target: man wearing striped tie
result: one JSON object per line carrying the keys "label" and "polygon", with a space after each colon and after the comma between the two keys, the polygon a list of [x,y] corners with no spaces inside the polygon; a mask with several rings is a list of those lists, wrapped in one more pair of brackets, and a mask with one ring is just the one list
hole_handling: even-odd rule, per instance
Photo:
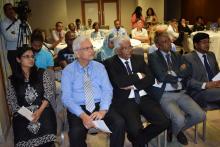
{"label": "man wearing striped tie", "polygon": [[106,124],[112,132],[110,136],[110,147],[123,147],[124,143],[125,130],[124,125],[124,121],[118,113],[110,106],[112,99],[112,87],[107,74],[105,68],[102,64],[92,60],[95,53],[92,45],[89,39],[83,36],[80,36],[74,40],[73,45],[73,51],[76,56],[76,60],[70,64],[65,67],[62,73],[61,85],[62,89],[62,100],[64,105],[67,109],[67,116],[69,124],[69,133],[70,147],[86,147],[86,136],[89,129],[95,127],[93,121],[96,120],[104,120]]}

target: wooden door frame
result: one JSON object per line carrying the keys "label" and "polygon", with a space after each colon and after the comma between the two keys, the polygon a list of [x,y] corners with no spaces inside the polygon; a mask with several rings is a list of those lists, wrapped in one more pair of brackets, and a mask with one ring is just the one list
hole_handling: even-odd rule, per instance
{"label": "wooden door frame", "polygon": [[[101,5],[102,11],[101,9],[102,13],[101,11],[102,17],[101,15],[102,19],[102,25],[105,25],[104,16],[105,18],[104,13],[104,3],[109,3],[116,2],[117,18],[118,20],[119,18],[119,0],[101,0]],[[113,21],[114,21],[114,20],[113,19]]]}
{"label": "wooden door frame", "polygon": [[82,22],[85,26],[87,20],[85,20],[85,4],[88,3],[97,3],[98,5],[98,19],[99,23],[101,23],[101,19],[100,4],[100,0],[81,0],[82,15]]}
{"label": "wooden door frame", "polygon": [[104,3],[109,3],[116,2],[117,15],[117,19],[121,20],[120,19],[120,10],[119,12],[120,7],[119,0],[81,0],[81,4],[82,18],[82,23],[85,24],[86,24],[87,19],[86,21],[85,18],[85,4],[88,3],[98,3],[98,18],[99,24],[103,25],[104,23],[105,25],[104,19],[105,15],[104,17]]}

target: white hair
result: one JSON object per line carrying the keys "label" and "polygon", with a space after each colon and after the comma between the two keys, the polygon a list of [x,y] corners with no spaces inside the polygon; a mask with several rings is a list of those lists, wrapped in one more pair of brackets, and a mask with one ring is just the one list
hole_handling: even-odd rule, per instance
{"label": "white hair", "polygon": [[114,47],[116,50],[122,47],[121,46],[121,45],[123,42],[130,41],[130,38],[127,36],[118,36],[120,37],[115,37],[114,40]]}
{"label": "white hair", "polygon": [[88,37],[83,36],[79,36],[73,41],[72,46],[74,52],[80,49],[81,47],[81,43],[87,40],[91,41],[90,40]]}

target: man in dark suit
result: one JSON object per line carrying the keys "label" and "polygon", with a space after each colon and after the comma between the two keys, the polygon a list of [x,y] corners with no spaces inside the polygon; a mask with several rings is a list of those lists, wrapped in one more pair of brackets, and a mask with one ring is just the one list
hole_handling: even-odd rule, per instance
{"label": "man in dark suit", "polygon": [[[128,134],[128,138],[132,143],[134,147],[144,147],[151,139],[155,137],[163,131],[169,126],[169,121],[164,114],[161,109],[159,104],[149,96],[146,89],[154,84],[154,78],[151,73],[142,56],[138,55],[132,55],[132,47],[130,41],[128,37],[117,37],[114,41],[114,45],[117,53],[116,55],[104,61],[109,77],[113,87],[113,98],[112,105],[117,111],[124,119],[126,124],[126,129]],[[141,120],[141,114],[151,123],[144,129]]]}
{"label": "man in dark suit", "polygon": [[185,55],[184,56],[185,61],[189,64],[190,69],[189,67],[190,75],[187,84],[187,91],[201,107],[206,107],[208,103],[218,104],[220,107],[220,82],[219,80],[215,81],[212,81],[212,79],[219,71],[218,63],[217,62],[214,53],[209,51],[209,35],[205,33],[198,33],[194,36],[193,40],[195,51]]}
{"label": "man in dark suit", "polygon": [[172,123],[172,133],[176,136],[178,141],[182,144],[187,145],[188,142],[186,137],[182,131],[200,122],[205,118],[205,114],[202,110],[189,96],[184,93],[186,92],[182,90],[183,86],[180,81],[183,78],[188,75],[186,64],[181,64],[181,56],[171,50],[171,41],[169,37],[167,32],[163,32],[161,33],[156,33],[155,38],[155,43],[158,48],[157,51],[149,55],[149,64],[151,69],[157,80],[161,85],[156,92],[157,94],[157,99],[160,103],[162,108],[165,112],[167,116],[171,119]]}

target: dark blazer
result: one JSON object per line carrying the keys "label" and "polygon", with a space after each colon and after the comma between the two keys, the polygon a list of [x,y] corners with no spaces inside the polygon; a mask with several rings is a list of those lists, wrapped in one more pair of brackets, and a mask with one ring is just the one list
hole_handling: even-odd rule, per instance
{"label": "dark blazer", "polygon": [[[203,83],[209,81],[207,75],[206,70],[196,51],[193,51],[193,52],[186,54],[183,56],[183,60],[189,65],[188,71],[189,69],[190,75],[187,80],[187,90],[188,94],[189,94],[193,97],[202,90],[201,88]],[[217,61],[215,56],[213,52],[208,52],[207,54],[207,58],[212,71],[214,74],[215,76],[219,71],[219,69]]]}
{"label": "dark blazer", "polygon": [[[130,59],[131,61],[132,69],[133,73],[132,75],[128,75],[126,68],[122,62],[117,55],[114,55],[114,56],[104,61],[104,64],[106,68],[111,82],[113,87],[113,97],[112,104],[115,105],[120,104],[118,105],[125,103],[128,99],[129,93],[130,95],[130,90],[125,90],[121,89],[121,88],[133,85],[139,90],[145,90],[147,93],[147,88],[152,86],[154,83],[154,78],[150,70],[144,60],[143,56],[137,55],[132,55]],[[139,79],[138,75],[137,74],[138,72],[143,73],[146,75],[143,79]]]}
{"label": "dark blazer", "polygon": [[149,55],[148,59],[149,65],[151,69],[152,72],[158,81],[163,83],[163,86],[160,88],[154,88],[151,91],[155,98],[160,101],[160,100],[165,88],[165,84],[168,83],[176,83],[178,82],[178,78],[183,78],[183,79],[190,73],[186,70],[181,70],[180,67],[181,66],[183,62],[182,61],[181,55],[178,54],[178,53],[171,51],[171,58],[173,67],[173,71],[177,74],[177,77],[172,75],[168,74],[168,68],[166,60],[164,58],[162,53],[158,50],[153,53]]}

